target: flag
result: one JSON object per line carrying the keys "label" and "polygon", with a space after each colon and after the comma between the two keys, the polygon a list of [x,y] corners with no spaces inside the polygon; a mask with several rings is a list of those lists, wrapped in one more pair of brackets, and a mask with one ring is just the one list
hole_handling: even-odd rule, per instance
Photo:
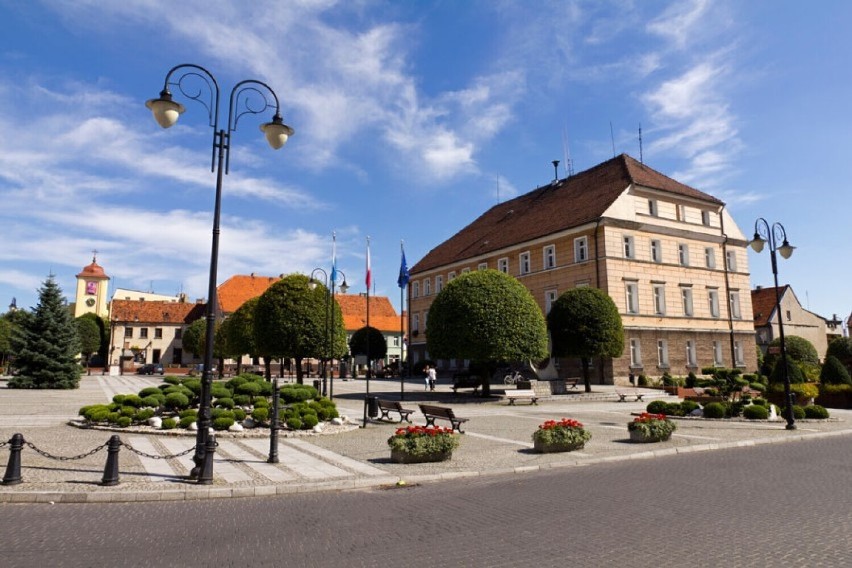
{"label": "flag", "polygon": [[333,232],[333,239],[332,262],[332,267],[330,279],[333,286],[337,279],[336,256],[336,233]]}
{"label": "flag", "polygon": [[367,240],[366,263],[366,286],[368,296],[372,282],[371,275],[371,269],[370,246],[369,248],[370,241],[368,236]]}
{"label": "flag", "polygon": [[398,282],[398,286],[403,289],[408,283],[410,279],[410,276],[405,257],[404,249],[401,242],[401,263],[399,273]]}

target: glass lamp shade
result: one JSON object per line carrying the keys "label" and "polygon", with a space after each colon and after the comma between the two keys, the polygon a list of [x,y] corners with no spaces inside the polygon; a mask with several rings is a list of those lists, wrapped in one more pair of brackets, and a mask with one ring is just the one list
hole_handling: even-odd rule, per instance
{"label": "glass lamp shade", "polygon": [[760,253],[763,249],[766,241],[759,236],[759,234],[755,233],[753,240],[749,243],[751,247],[755,252]]}
{"label": "glass lamp shade", "polygon": [[778,250],[781,256],[785,259],[789,259],[793,253],[795,247],[789,244],[787,240],[785,240],[782,245]]}
{"label": "glass lamp shade", "polygon": [[340,287],[340,290],[342,294],[346,294],[349,288],[349,286],[345,280],[344,278],[344,280]]}
{"label": "glass lamp shade", "polygon": [[268,143],[274,149],[280,149],[294,133],[294,129],[283,123],[281,115],[276,113],[273,118],[272,122],[266,123],[260,126],[260,130],[264,133]]}
{"label": "glass lamp shade", "polygon": [[180,116],[185,110],[184,106],[172,100],[170,92],[161,92],[159,99],[151,99],[146,102],[146,106],[150,109],[157,123],[163,128],[168,128],[175,124]]}
{"label": "glass lamp shade", "polygon": [[317,280],[313,278],[311,278],[309,282],[309,287],[311,290],[315,290],[317,286]]}

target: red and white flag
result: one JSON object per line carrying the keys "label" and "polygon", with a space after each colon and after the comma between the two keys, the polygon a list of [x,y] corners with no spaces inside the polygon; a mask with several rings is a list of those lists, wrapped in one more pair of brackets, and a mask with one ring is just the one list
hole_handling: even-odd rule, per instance
{"label": "red and white flag", "polygon": [[371,271],[370,245],[370,240],[367,236],[366,264],[366,287],[368,296],[372,284]]}

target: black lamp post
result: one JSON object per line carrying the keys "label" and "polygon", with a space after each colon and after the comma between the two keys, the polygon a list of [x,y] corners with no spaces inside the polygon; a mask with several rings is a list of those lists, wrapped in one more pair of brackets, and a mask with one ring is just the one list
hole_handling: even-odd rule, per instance
{"label": "black lamp post", "polygon": [[[789,244],[785,230],[782,224],[776,222],[771,225],[763,218],[759,218],[755,224],[755,232],[753,240],[749,243],[753,250],[759,254],[767,242],[769,246],[772,270],[774,278],[776,302],[776,312],[778,321],[781,353],[782,374],[784,382],[786,406],[785,413],[785,418],[787,422],[786,429],[796,429],[795,421],[792,408],[793,404],[790,381],[788,372],[785,341],[778,283],[778,274],[776,254],[776,249],[784,259],[789,259],[795,248]],[[779,247],[777,244],[779,240],[783,243]]]}
{"label": "black lamp post", "polygon": [[[333,267],[331,278],[323,268],[316,268],[312,271],[310,279],[310,286],[314,290],[318,281],[315,276],[318,273],[323,275],[323,283],[326,287],[327,292],[326,301],[326,331],[327,349],[326,353],[328,357],[324,370],[322,380],[322,395],[333,399],[333,367],[330,372],[328,369],[332,367],[334,356],[334,332],[335,312],[333,304],[337,277],[340,275],[343,279],[340,289],[345,294],[349,287],[346,281],[345,273]],[[329,375],[331,380],[327,383]]]}
{"label": "black lamp post", "polygon": [[[272,121],[259,126],[273,150],[282,147],[294,132],[292,128],[283,123],[278,97],[267,84],[257,80],[242,80],[233,87],[230,95],[227,125],[221,129],[219,125],[219,113],[220,91],[217,81],[209,71],[195,64],[182,64],[172,68],[166,75],[163,89],[157,99],[147,100],[146,105],[152,112],[157,123],[164,128],[172,127],[185,110],[185,106],[173,101],[169,86],[176,86],[184,96],[199,103],[207,109],[209,122],[213,130],[211,171],[217,174],[215,195],[208,297],[206,309],[206,332],[196,449],[194,457],[195,467],[190,474],[200,484],[212,484],[212,462],[202,465],[207,451],[211,418],[211,390],[217,295],[216,287],[220,224],[221,198],[223,175],[229,173],[230,139],[232,132],[236,131],[239,118],[246,114],[259,114],[269,109],[275,109]],[[273,105],[267,95],[272,95]]]}

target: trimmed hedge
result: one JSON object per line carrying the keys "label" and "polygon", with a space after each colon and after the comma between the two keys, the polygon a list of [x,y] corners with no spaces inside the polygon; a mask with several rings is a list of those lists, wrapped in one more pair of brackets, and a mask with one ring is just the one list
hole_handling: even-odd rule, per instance
{"label": "trimmed hedge", "polygon": [[753,420],[763,420],[768,419],[769,411],[767,407],[760,405],[753,404],[745,407],[743,411],[743,416],[748,419]]}

